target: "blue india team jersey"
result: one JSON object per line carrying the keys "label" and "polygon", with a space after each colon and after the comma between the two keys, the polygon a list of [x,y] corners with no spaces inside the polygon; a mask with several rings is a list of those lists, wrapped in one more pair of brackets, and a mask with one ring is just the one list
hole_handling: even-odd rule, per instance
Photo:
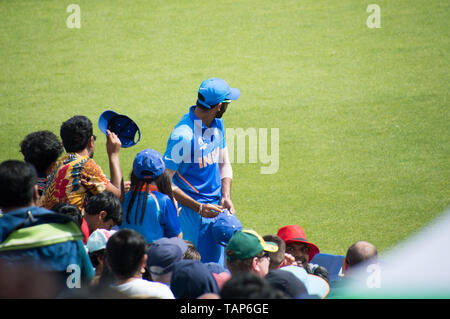
{"label": "blue india team jersey", "polygon": [[214,119],[209,129],[202,122],[193,112],[196,106],[192,106],[189,113],[185,114],[173,130],[169,138],[163,158],[166,167],[176,172],[172,180],[174,184],[195,200],[200,202],[207,203],[216,202],[221,199],[221,181],[219,171],[219,158],[220,150],[226,147],[224,127],[222,119]]}

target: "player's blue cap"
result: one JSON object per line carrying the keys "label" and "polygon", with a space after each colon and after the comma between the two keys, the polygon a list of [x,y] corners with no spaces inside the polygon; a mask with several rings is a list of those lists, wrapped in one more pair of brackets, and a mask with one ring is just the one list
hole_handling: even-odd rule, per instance
{"label": "player's blue cap", "polygon": [[240,97],[240,93],[239,89],[235,88],[231,88],[223,79],[217,78],[211,78],[202,82],[198,91],[198,96],[197,103],[208,108],[217,104],[225,101],[236,100]]}
{"label": "player's blue cap", "polygon": [[[101,114],[98,122],[99,128],[106,136],[108,130],[116,134],[120,140],[123,148],[127,148],[133,146],[139,142],[141,135],[139,128],[133,120],[127,116],[119,114],[111,110],[107,110]],[[137,141],[136,138],[137,133],[138,134]]]}
{"label": "player's blue cap", "polygon": [[165,171],[165,166],[160,153],[152,149],[145,149],[137,154],[133,162],[133,173],[140,179],[153,179],[161,175]]}
{"label": "player's blue cap", "polygon": [[212,233],[213,237],[220,245],[225,246],[227,245],[229,241],[236,231],[242,230],[242,224],[238,219],[235,214],[232,214],[227,210],[222,211],[216,218],[216,220],[212,226]]}

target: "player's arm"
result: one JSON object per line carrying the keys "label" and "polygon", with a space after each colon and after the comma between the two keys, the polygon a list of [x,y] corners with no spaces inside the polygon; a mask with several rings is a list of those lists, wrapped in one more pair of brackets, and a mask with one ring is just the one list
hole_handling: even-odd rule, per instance
{"label": "player's arm", "polygon": [[[203,204],[195,200],[187,194],[182,190],[172,183],[172,189],[174,196],[178,203],[193,210],[199,214],[204,217],[211,218],[215,217],[222,211],[223,207],[218,205],[210,204]],[[176,172],[170,169],[166,168],[166,171],[171,181]]]}
{"label": "player's arm", "polygon": [[227,147],[220,149],[220,154],[219,169],[222,186],[222,196],[221,200],[220,205],[227,209],[233,214],[235,213],[234,205],[231,200],[231,196],[232,174],[232,170],[231,163],[229,159]]}

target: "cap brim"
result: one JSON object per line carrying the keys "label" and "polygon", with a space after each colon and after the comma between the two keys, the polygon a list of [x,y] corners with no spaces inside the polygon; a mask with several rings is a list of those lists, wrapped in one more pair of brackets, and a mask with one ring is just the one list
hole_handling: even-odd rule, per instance
{"label": "cap brim", "polygon": [[277,252],[278,250],[279,249],[277,244],[272,242],[264,242],[264,244],[262,244],[264,251],[271,252]]}
{"label": "cap brim", "polygon": [[330,287],[328,283],[322,278],[318,276],[310,274],[308,274],[308,294],[317,296],[322,299],[324,299],[328,294],[330,290]]}
{"label": "cap brim", "polygon": [[119,115],[119,114],[111,110],[107,110],[100,115],[98,123],[99,128],[106,136],[107,132],[106,133],[107,129],[109,120],[114,117]]}
{"label": "cap brim", "polygon": [[240,90],[236,88],[230,88],[230,92],[228,94],[225,99],[230,100],[237,100],[240,96]]}

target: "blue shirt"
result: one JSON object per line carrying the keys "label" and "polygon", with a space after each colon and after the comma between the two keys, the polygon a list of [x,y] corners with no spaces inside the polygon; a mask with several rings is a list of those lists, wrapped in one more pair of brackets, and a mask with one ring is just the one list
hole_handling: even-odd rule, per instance
{"label": "blue shirt", "polygon": [[180,223],[177,214],[176,207],[168,195],[159,192],[150,190],[148,194],[145,213],[141,224],[141,222],[143,203],[145,196],[145,192],[140,192],[140,197],[137,195],[129,212],[127,211],[132,195],[132,191],[126,192],[122,206],[124,214],[124,218],[120,228],[121,229],[125,228],[132,229],[143,235],[147,242],[150,243],[162,237],[174,237],[179,235],[181,231]]}
{"label": "blue shirt", "polygon": [[163,157],[166,167],[176,172],[172,180],[174,184],[195,200],[203,203],[218,202],[221,198],[221,182],[219,170],[219,158],[220,150],[226,147],[223,119],[215,118],[208,129],[203,123],[194,113],[195,106],[192,106],[189,113],[185,114],[173,130],[167,143],[167,147]]}

